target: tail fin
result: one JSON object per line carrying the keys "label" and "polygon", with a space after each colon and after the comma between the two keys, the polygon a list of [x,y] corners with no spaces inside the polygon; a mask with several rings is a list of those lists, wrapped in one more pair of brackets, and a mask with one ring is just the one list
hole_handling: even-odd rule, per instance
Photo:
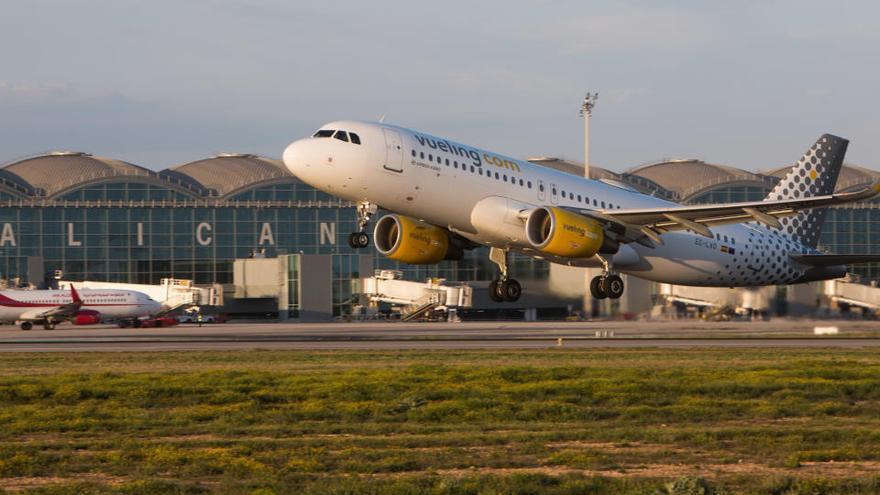
{"label": "tail fin", "polygon": [[[849,141],[831,134],[824,134],[819,138],[769,194],[765,200],[805,198],[833,194]],[[802,245],[813,248],[817,246],[820,233],[825,217],[826,209],[803,210],[795,215],[780,219],[783,233]]]}
{"label": "tail fin", "polygon": [[82,304],[82,301],[83,302],[78,293],[72,284],[71,285],[70,287],[71,295],[74,304]]}

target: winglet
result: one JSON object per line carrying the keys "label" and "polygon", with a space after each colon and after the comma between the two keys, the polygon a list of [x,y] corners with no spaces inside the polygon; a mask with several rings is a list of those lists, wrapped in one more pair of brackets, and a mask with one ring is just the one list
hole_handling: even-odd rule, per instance
{"label": "winglet", "polygon": [[73,303],[80,304],[84,303],[83,302],[78,293],[72,284],[71,285],[70,287]]}

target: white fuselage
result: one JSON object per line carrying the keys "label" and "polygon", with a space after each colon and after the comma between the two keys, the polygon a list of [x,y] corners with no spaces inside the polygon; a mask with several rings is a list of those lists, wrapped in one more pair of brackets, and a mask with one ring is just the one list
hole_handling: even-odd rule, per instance
{"label": "white fuselage", "polygon": [[[554,206],[598,210],[645,208],[674,205],[670,202],[605,182],[588,179],[423,133],[385,124],[353,121],[339,121],[325,124],[321,129],[342,130],[358,134],[361,145],[328,137],[313,137],[295,141],[284,151],[284,162],[294,175],[316,188],[344,199],[374,203],[385,209],[443,227],[477,243],[509,249],[555,262],[578,266],[601,266],[598,258],[581,259],[557,258],[533,250],[526,239],[520,212],[540,206]],[[843,267],[819,270],[804,266],[790,259],[789,254],[812,251],[779,232],[753,222],[712,227],[716,238],[711,239],[686,231],[664,233],[662,246],[648,247],[635,243],[625,244],[613,258],[614,268],[621,272],[660,282],[696,286],[751,286],[783,284],[840,277],[845,274]]]}
{"label": "white fuselage", "polygon": [[[78,291],[83,303],[78,312],[91,311],[95,312],[105,319],[121,319],[149,316],[161,310],[161,304],[140,292],[124,290],[96,290],[82,289]],[[37,319],[39,315],[55,308],[73,303],[71,291],[67,290],[0,290],[0,322],[11,322]]]}

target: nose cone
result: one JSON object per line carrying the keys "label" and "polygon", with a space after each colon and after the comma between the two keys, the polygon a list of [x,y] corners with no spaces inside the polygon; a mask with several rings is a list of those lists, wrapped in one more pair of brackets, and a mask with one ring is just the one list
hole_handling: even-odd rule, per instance
{"label": "nose cone", "polygon": [[293,142],[284,150],[282,157],[283,162],[289,171],[293,174],[297,176],[302,173],[303,169],[306,165],[306,146],[305,140],[301,139]]}

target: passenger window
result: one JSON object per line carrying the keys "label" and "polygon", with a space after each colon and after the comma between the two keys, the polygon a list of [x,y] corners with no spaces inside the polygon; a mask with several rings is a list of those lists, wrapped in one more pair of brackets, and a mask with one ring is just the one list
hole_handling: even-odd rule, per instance
{"label": "passenger window", "polygon": [[527,182],[527,186],[530,190],[532,188],[532,184],[531,181],[529,181]]}
{"label": "passenger window", "polygon": [[593,204],[594,208],[596,206],[598,206],[597,200],[595,199],[593,199]]}
{"label": "passenger window", "polygon": [[604,201],[601,202],[601,207],[604,208],[606,208],[606,205]]}
{"label": "passenger window", "polygon": [[431,161],[433,161],[433,155],[431,154],[428,155],[428,160]]}
{"label": "passenger window", "polygon": [[521,179],[519,179],[519,184],[521,187],[524,186],[524,181]]}
{"label": "passenger window", "polygon": [[358,135],[354,133],[350,133],[350,138],[352,143],[360,145],[361,143],[361,141]]}
{"label": "passenger window", "polygon": [[481,168],[479,169],[478,170],[479,175],[483,176],[481,175],[483,175],[483,171]]}
{"label": "passenger window", "polygon": [[456,168],[457,170],[458,166],[457,162],[456,161],[454,164],[454,168]]}
{"label": "passenger window", "polygon": [[449,166],[450,162],[451,161],[447,158],[446,160],[445,158],[445,165],[448,166]]}
{"label": "passenger window", "polygon": [[337,131],[334,135],[333,137],[337,139],[345,142],[349,142],[347,132],[343,131]]}
{"label": "passenger window", "polygon": [[495,172],[495,179],[498,180],[500,179],[500,176],[498,172]]}
{"label": "passenger window", "polygon": [[421,159],[425,159],[425,154],[424,152],[420,152],[420,157]]}
{"label": "passenger window", "polygon": [[506,181],[507,183],[508,177],[505,173],[503,176],[503,180],[505,183]]}
{"label": "passenger window", "polygon": [[330,137],[334,134],[335,130],[318,130],[313,136],[313,137],[318,138],[325,138]]}
{"label": "passenger window", "polygon": [[416,150],[413,149],[411,152],[412,156],[415,157],[416,157]]}
{"label": "passenger window", "polygon": [[544,192],[545,190],[544,185],[540,183],[539,184],[539,190],[540,192]]}
{"label": "passenger window", "polygon": [[471,174],[472,173],[476,172],[475,171],[475,168],[472,164],[470,167]]}
{"label": "passenger window", "polygon": [[580,202],[582,201],[582,196],[580,195],[577,196],[577,201]]}
{"label": "passenger window", "polygon": [[440,156],[437,157],[437,162],[442,164],[443,158]]}

